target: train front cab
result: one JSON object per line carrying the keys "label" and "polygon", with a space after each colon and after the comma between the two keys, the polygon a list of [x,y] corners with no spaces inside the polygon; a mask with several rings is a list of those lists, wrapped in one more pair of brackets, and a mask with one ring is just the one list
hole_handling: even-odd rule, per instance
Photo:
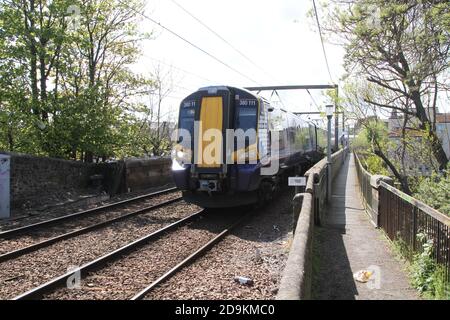
{"label": "train front cab", "polygon": [[[173,176],[177,187],[183,191],[183,196],[186,201],[205,207],[229,207],[255,203],[258,199],[258,190],[261,180],[260,170],[261,164],[260,158],[262,154],[267,156],[268,150],[268,130],[267,111],[261,103],[260,99],[249,92],[238,89],[226,87],[210,87],[198,90],[181,102],[179,117],[179,128],[189,132],[191,137],[190,141],[180,137],[173,151]],[[234,135],[239,129],[249,134],[240,146]]]}

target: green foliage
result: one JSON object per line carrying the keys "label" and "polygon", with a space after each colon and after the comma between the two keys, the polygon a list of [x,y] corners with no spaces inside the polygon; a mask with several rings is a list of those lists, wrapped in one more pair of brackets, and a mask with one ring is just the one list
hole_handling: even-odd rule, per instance
{"label": "green foliage", "polygon": [[445,274],[443,267],[439,265],[437,265],[433,258],[433,252],[434,248],[432,240],[428,239],[424,233],[417,235],[418,240],[423,244],[422,252],[415,254],[412,261],[411,269],[412,285],[422,294],[426,297],[434,299],[450,299],[450,292],[444,276]]}
{"label": "green foliage", "polygon": [[351,146],[353,150],[363,153],[364,152],[368,152],[370,149],[370,142],[367,140],[365,132],[360,132],[351,142]]}
{"label": "green foliage", "polygon": [[422,178],[418,183],[416,192],[414,193],[414,197],[422,201],[442,213],[446,214],[450,216],[450,200],[449,202],[450,194],[450,165],[444,174],[439,175],[434,172],[431,177]]}
{"label": "green foliage", "polygon": [[421,252],[414,253],[406,242],[398,235],[393,242],[393,250],[399,258],[404,258],[412,262],[411,263],[408,268],[411,283],[414,288],[417,289],[422,296],[428,299],[450,299],[449,283],[445,279],[445,271],[444,266],[437,264],[433,258],[433,241],[427,239],[426,235],[423,233],[417,234],[417,241],[423,244]]}
{"label": "green foliage", "polygon": [[372,153],[376,142],[376,147],[381,148],[385,153],[390,145],[390,142],[388,136],[388,131],[386,127],[382,122],[375,120],[370,120],[365,123],[363,128],[357,136],[352,142],[352,146],[358,150],[363,153]]}
{"label": "green foliage", "polygon": [[[448,59],[450,40],[449,24],[450,8],[450,1],[430,1],[414,0],[408,1],[357,0],[353,1],[332,1],[324,12],[328,12],[324,29],[334,36],[333,42],[341,42],[345,48],[344,65],[347,72],[346,78],[351,78],[355,84],[349,88],[344,87],[346,94],[350,91],[352,98],[350,103],[357,111],[357,120],[379,114],[381,110],[388,111],[395,111],[403,115],[417,116],[418,127],[423,130],[432,123],[426,109],[435,107],[435,102],[432,97],[443,97],[445,90],[449,83],[448,71],[450,66]],[[434,148],[429,148],[428,157],[434,157],[440,168],[445,167],[447,161],[440,142],[437,138],[436,132],[427,128]],[[438,88],[441,84],[443,89]]]}
{"label": "green foliage", "polygon": [[366,168],[369,173],[374,174],[389,176],[389,172],[385,167],[384,162],[378,156],[374,155],[369,155],[369,156],[365,158],[365,163],[367,167]]}
{"label": "green foliage", "polygon": [[[121,157],[145,154],[153,142],[146,138],[152,133],[143,129],[147,118],[140,116],[149,109],[141,110],[139,100],[146,96],[154,84],[152,80],[130,71],[129,66],[137,60],[140,54],[138,41],[149,36],[138,32],[138,25],[143,5],[142,0],[123,1],[113,0],[104,1],[96,0],[81,1],[75,0],[62,0],[25,2],[17,0],[0,1],[0,149],[10,151],[90,161],[96,158]],[[79,8],[79,15],[76,19],[77,24],[72,28],[70,6]]]}

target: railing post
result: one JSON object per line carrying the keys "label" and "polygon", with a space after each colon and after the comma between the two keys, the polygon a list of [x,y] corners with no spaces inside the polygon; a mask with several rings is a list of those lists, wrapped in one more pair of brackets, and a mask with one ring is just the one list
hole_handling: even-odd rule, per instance
{"label": "railing post", "polygon": [[374,214],[373,221],[377,228],[381,227],[380,226],[379,217],[379,209],[380,197],[379,193],[381,181],[382,181],[390,185],[394,184],[393,183],[393,179],[389,177],[377,175],[370,176],[370,181],[367,181],[367,194],[365,195],[369,209]]}
{"label": "railing post", "polygon": [[294,196],[293,201],[293,234],[295,234],[297,224],[302,207],[303,199],[303,194],[299,193]]}
{"label": "railing post", "polygon": [[332,171],[331,164],[332,166],[331,149],[331,121],[332,115],[327,115],[328,121],[327,143],[327,195],[327,200],[328,204],[331,203],[332,182]]}

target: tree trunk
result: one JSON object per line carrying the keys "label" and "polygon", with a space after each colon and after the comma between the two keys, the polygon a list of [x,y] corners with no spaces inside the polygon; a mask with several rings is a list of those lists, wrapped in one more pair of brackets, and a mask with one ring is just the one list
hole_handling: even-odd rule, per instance
{"label": "tree trunk", "polygon": [[39,102],[39,92],[37,82],[37,57],[36,48],[33,42],[29,46],[31,58],[30,59],[30,77],[31,81],[32,99],[32,108],[33,112],[35,115],[39,115],[40,111]]}
{"label": "tree trunk", "polygon": [[432,124],[430,120],[429,120],[427,116],[421,100],[420,92],[417,90],[412,90],[411,93],[411,97],[413,101],[416,108],[416,112],[421,124],[419,129],[426,130],[429,135],[432,148],[434,156],[439,164],[439,169],[443,170],[447,167],[448,161],[447,155],[446,155],[441,143],[438,138],[435,131],[432,130]]}
{"label": "tree trunk", "polygon": [[8,131],[7,135],[8,137],[9,151],[13,152],[14,150],[14,143],[12,129],[9,125],[8,127]]}
{"label": "tree trunk", "polygon": [[85,153],[84,162],[88,163],[92,163],[93,161],[93,153],[90,151],[86,151]]}
{"label": "tree trunk", "polygon": [[374,151],[374,153],[382,159],[386,164],[392,172],[397,179],[398,179],[401,184],[402,191],[409,195],[411,195],[411,191],[409,187],[408,181],[406,176],[401,175],[398,171],[395,166],[378,147]]}
{"label": "tree trunk", "polygon": [[30,76],[30,82],[32,94],[32,111],[35,115],[39,116],[40,111],[39,102],[39,94],[37,80],[37,52],[35,39],[33,34],[35,27],[34,17],[35,7],[35,0],[29,0],[29,8],[28,12],[25,4],[23,4],[24,21],[24,25],[28,42],[28,48],[30,56],[30,70],[29,68]]}
{"label": "tree trunk", "polygon": [[41,116],[43,121],[47,121],[48,119],[48,113],[45,106],[46,106],[47,102],[47,88],[46,84],[47,80],[46,73],[46,68],[44,52],[44,46],[41,46],[41,51],[39,55],[39,60],[40,66],[39,64],[40,72],[40,90],[41,106],[43,107],[41,111]]}

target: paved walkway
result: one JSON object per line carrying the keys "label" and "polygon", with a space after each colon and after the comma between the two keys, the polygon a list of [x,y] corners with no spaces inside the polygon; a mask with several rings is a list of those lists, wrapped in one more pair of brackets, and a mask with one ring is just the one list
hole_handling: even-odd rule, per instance
{"label": "paved walkway", "polygon": [[[341,169],[333,184],[332,202],[325,219],[323,227],[316,228],[314,243],[315,260],[314,264],[315,272],[312,285],[314,299],[418,299],[416,291],[410,287],[403,264],[395,258],[389,247],[388,243],[380,231],[374,228],[364,210],[359,193],[357,177],[353,155],[351,154]],[[375,270],[373,281],[368,284],[354,281],[353,274],[362,269],[370,268]],[[373,290],[368,286],[374,286]]]}

